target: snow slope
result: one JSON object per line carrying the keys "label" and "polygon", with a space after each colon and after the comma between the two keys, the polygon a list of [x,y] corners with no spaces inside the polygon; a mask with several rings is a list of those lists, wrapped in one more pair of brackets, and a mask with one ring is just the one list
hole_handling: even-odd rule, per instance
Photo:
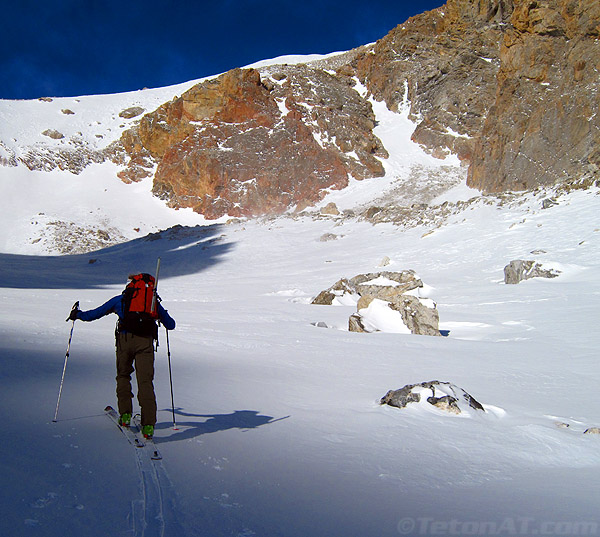
{"label": "snow slope", "polygon": [[[600,197],[595,189],[557,196],[558,205],[541,210],[542,193],[523,195],[518,203],[500,205],[481,198],[437,228],[416,227],[408,230],[349,219],[299,217],[268,219],[229,224],[204,222],[196,215],[166,209],[148,195],[136,195],[140,205],[127,214],[121,200],[136,189],[149,191],[150,184],[122,185],[103,164],[76,176],[64,173],[36,174],[17,168],[0,168],[2,187],[0,278],[0,398],[4,409],[0,499],[3,536],[207,536],[580,535],[598,535],[600,436],[582,434],[587,428],[600,425],[596,397],[598,332],[596,325],[600,275]],[[101,410],[114,403],[113,316],[91,323],[75,323],[57,424],[52,423],[71,324],[64,321],[75,299],[87,310],[120,293],[130,270],[154,271],[157,256],[162,258],[160,293],[178,325],[170,338],[177,431],[173,429],[165,335],[157,352],[155,385],[160,409],[156,440],[165,460],[156,464],[130,445]],[[440,338],[389,333],[357,334],[345,330],[352,306],[311,306],[310,299],[340,278],[377,270],[385,255],[392,261],[387,270],[414,269],[427,285],[440,313],[440,328],[450,333]],[[127,240],[121,244],[86,255],[41,255],[28,220],[40,212],[66,220],[107,219]],[[387,390],[434,379],[459,385],[487,407],[486,414],[450,415],[420,407],[402,410],[377,404]],[[461,169],[445,170],[404,139],[397,147],[413,149],[405,159],[390,159],[387,178],[351,184],[350,190],[329,194],[343,208],[368,202],[411,178],[407,158],[447,178],[446,188],[455,185]],[[534,279],[513,286],[503,285],[503,267],[515,258],[534,259],[563,271],[556,280]],[[378,111],[381,127],[405,137],[405,120]],[[463,185],[437,199],[472,196]],[[184,226],[147,237],[145,233],[177,223]],[[325,243],[318,239],[329,232],[338,238]],[[15,185],[31,185],[23,194]]]}

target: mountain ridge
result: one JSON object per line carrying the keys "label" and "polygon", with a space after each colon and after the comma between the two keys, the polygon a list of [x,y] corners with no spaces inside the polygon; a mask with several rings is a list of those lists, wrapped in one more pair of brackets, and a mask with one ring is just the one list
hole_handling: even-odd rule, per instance
{"label": "mountain ridge", "polygon": [[[344,189],[354,180],[385,178],[390,151],[375,132],[378,121],[372,110],[375,103],[383,101],[394,114],[406,109],[415,126],[410,139],[442,162],[456,155],[468,169],[467,185],[486,193],[529,189],[569,182],[595,183],[600,169],[598,104],[598,69],[600,65],[600,8],[567,0],[526,1],[522,0],[449,0],[444,6],[408,19],[375,43],[323,57],[290,58],[265,62],[152,93],[151,99],[132,94],[123,99],[120,107],[68,134],[61,128],[78,120],[77,106],[61,108],[61,117],[49,118],[32,145],[16,148],[14,133],[1,132],[0,162],[6,166],[26,165],[30,170],[64,170],[79,174],[87,166],[112,161],[119,166],[118,177],[128,183],[152,177],[152,191],[174,208],[190,208],[208,218],[280,214],[318,204],[333,189]],[[127,117],[121,114],[137,107],[140,112]]]}

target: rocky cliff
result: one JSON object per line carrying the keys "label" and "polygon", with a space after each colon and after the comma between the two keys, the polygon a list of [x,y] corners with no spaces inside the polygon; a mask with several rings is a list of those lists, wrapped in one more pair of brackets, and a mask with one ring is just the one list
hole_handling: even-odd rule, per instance
{"label": "rocky cliff", "polygon": [[450,150],[469,163],[469,185],[487,192],[525,189],[567,181],[598,177],[600,120],[597,115],[600,59],[600,2],[592,0],[450,0],[444,7],[415,17],[395,29],[377,43],[358,61],[358,74],[376,99],[383,99],[392,110],[406,102],[418,124],[412,138],[440,156]]}
{"label": "rocky cliff", "polygon": [[500,67],[495,88],[495,97],[476,144],[469,172],[469,184],[484,191],[518,190],[586,177],[598,179],[600,160],[599,76],[600,62],[600,2],[596,0],[515,0],[513,13],[503,35],[500,51]]}
{"label": "rocky cliff", "polygon": [[[153,192],[174,207],[189,207],[209,217],[276,214],[314,204],[329,190],[345,188],[351,176],[357,179],[382,177],[388,152],[374,132],[377,121],[372,106],[373,101],[384,102],[391,111],[408,110],[416,126],[411,138],[440,160],[453,152],[468,166],[468,184],[485,192],[520,190],[575,181],[587,184],[600,179],[599,71],[600,67],[600,0],[448,0],[444,6],[406,20],[374,44],[306,64],[272,65],[255,69],[236,69],[196,85],[144,115],[141,107],[132,107],[119,113],[124,131],[118,141],[106,147],[88,142],[81,132],[67,139],[49,123],[40,142],[17,153],[0,140],[0,164],[15,166],[22,163],[34,170],[65,169],[77,174],[86,166],[109,159],[121,166],[118,176],[126,183],[153,176]],[[72,110],[61,110],[63,123],[78,117]],[[101,122],[88,122],[91,130]]]}
{"label": "rocky cliff", "polygon": [[476,2],[464,0],[449,0],[444,7],[414,17],[397,27],[361,55],[355,63],[357,75],[375,99],[385,101],[389,109],[396,111],[402,106],[410,107],[411,118],[418,124],[412,138],[427,148],[436,156],[442,157],[450,152],[457,154],[462,160],[470,161],[473,151],[474,139],[481,130],[483,122],[495,96],[495,83],[500,63],[499,46],[511,9],[502,2]]}
{"label": "rocky cliff", "polygon": [[375,119],[370,103],[362,98],[345,79],[307,65],[291,66],[283,65],[262,74],[254,69],[235,69],[217,78],[198,85],[143,118],[138,127],[124,134],[123,143],[131,156],[129,167],[122,174],[122,179],[133,180],[146,173],[148,156],[159,164],[154,177],[154,192],[176,207],[190,207],[210,218],[224,215],[241,216],[283,212],[291,207],[316,203],[328,188],[342,188],[348,184],[349,175],[358,178],[381,176],[384,172],[380,159],[388,156],[381,143],[373,134]]}
{"label": "rocky cliff", "polygon": [[350,175],[358,179],[381,176],[386,150],[372,132],[376,121],[368,98],[384,101],[392,112],[408,106],[416,127],[412,139],[441,159],[452,152],[469,165],[468,184],[483,191],[518,190],[597,175],[600,162],[598,100],[600,2],[577,0],[449,0],[444,7],[411,18],[374,44],[326,61],[305,65],[267,67],[259,71],[238,69],[196,87],[144,117],[138,128],[125,134],[122,140],[131,157],[129,168],[121,173],[124,179],[135,179],[153,161],[158,163],[153,186],[155,193],[168,199],[173,206],[190,207],[209,216],[266,214],[315,203],[327,188],[344,188]]}

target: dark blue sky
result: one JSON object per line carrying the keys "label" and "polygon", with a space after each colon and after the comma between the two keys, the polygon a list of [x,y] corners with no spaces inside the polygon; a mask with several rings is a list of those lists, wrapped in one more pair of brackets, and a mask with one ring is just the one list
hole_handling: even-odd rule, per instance
{"label": "dark blue sky", "polygon": [[43,96],[70,96],[120,92],[149,87],[161,87],[219,73],[257,61],[287,54],[326,53],[350,49],[376,40],[412,15],[443,5],[446,0],[342,0],[338,1],[314,0],[275,1],[255,0],[168,1],[164,0],[15,0],[3,3],[0,36],[0,98],[9,99],[37,98]]}

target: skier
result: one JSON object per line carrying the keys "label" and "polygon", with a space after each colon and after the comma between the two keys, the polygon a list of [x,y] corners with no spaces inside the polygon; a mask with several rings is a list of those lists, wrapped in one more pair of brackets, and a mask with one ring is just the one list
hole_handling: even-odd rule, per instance
{"label": "skier", "polygon": [[126,427],[130,426],[133,411],[132,400],[131,373],[135,370],[138,389],[138,399],[141,409],[142,434],[147,438],[152,438],[156,421],[157,407],[153,383],[154,375],[154,342],[157,338],[158,332],[157,320],[168,330],[174,330],[176,322],[160,304],[154,290],[154,278],[147,274],[129,275],[129,283],[121,295],[115,296],[98,308],[82,312],[76,305],[70,313],[69,320],[93,321],[111,313],[117,314],[118,318],[116,333],[116,352],[117,386],[116,391],[120,416],[119,423]]}

